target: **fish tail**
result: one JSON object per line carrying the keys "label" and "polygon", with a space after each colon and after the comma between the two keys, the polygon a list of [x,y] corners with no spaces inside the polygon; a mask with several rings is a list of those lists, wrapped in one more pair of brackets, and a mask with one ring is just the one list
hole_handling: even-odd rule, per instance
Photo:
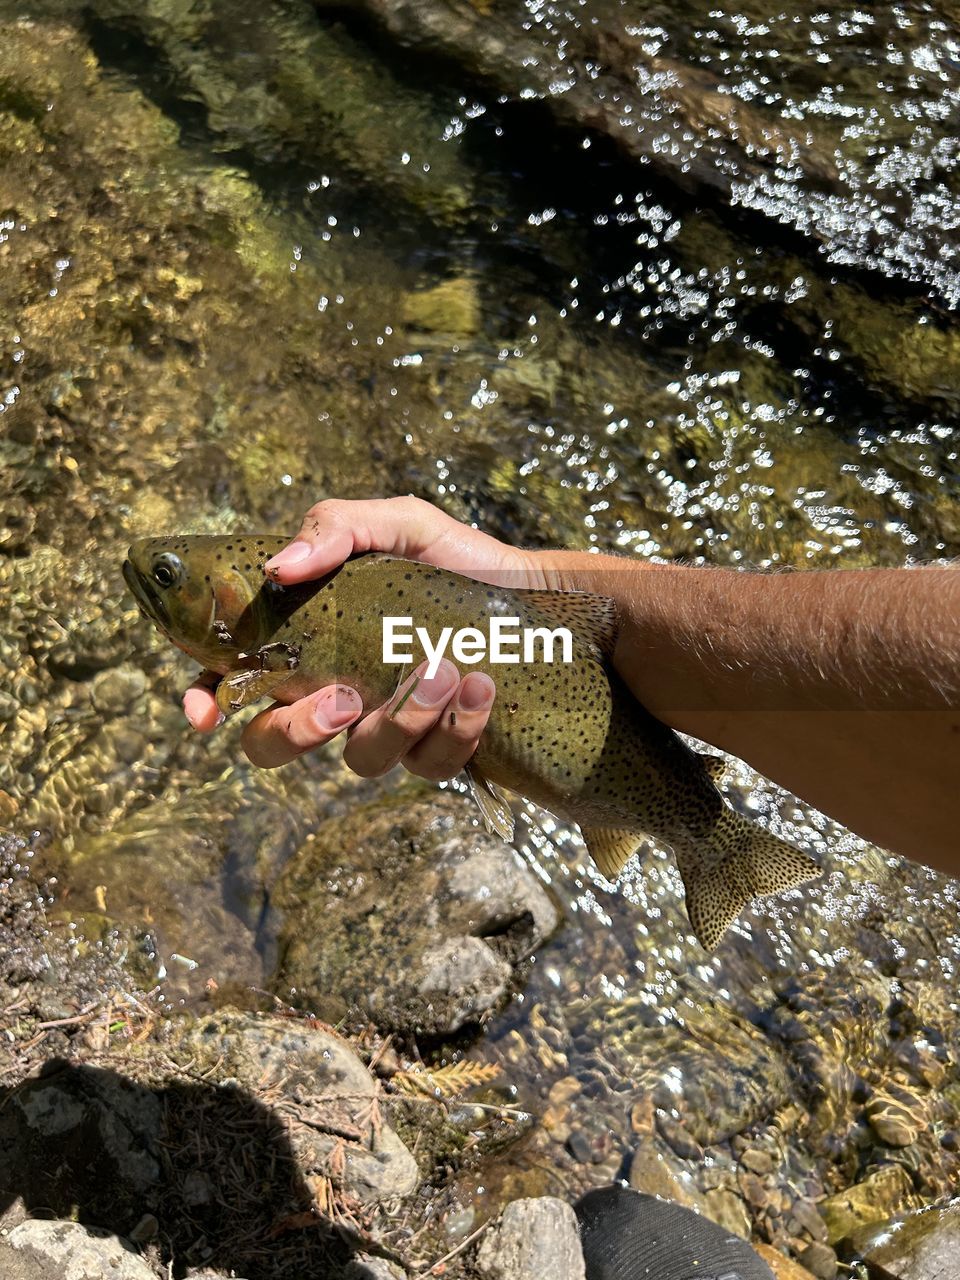
{"label": "fish tail", "polygon": [[706,951],[714,950],[725,932],[753,897],[777,893],[804,883],[820,875],[821,869],[811,858],[743,818],[725,805],[723,813],[708,837],[702,841],[693,839],[674,842],[674,850],[685,888],[687,910],[695,936]]}

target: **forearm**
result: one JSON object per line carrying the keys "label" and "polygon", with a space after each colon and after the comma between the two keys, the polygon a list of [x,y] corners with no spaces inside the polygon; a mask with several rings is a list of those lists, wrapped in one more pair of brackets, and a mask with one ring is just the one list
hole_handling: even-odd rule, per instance
{"label": "forearm", "polygon": [[960,788],[955,784],[960,748],[960,575],[952,569],[793,572],[772,574],[670,566],[642,567],[615,557],[544,552],[546,574],[558,584],[613,596],[621,606],[622,622],[614,662],[638,699],[663,721],[747,761],[759,771],[876,843],[957,874],[960,860],[955,833],[960,819]]}

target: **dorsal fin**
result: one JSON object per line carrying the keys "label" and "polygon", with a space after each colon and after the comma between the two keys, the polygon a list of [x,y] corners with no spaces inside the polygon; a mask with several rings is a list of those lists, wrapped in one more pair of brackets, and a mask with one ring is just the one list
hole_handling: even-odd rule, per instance
{"label": "dorsal fin", "polygon": [[616,881],[623,867],[643,842],[644,837],[635,832],[603,828],[587,828],[581,826],[581,832],[591,857],[602,874],[610,881]]}
{"label": "dorsal fin", "polygon": [[524,590],[518,592],[525,602],[532,603],[554,626],[565,626],[578,638],[596,651],[597,656],[611,657],[615,648],[619,627],[619,611],[616,602],[609,597],[583,592]]}
{"label": "dorsal fin", "polygon": [[507,841],[512,840],[514,833],[514,816],[504,792],[500,788],[489,782],[475,764],[468,763],[465,770],[472,794],[480,810],[487,830],[500,836]]}

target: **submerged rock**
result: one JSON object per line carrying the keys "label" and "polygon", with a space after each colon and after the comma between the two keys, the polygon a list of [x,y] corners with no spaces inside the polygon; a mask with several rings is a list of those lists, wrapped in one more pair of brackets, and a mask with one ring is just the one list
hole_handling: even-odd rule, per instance
{"label": "submerged rock", "polygon": [[943,1207],[926,1209],[909,1215],[888,1220],[855,1233],[850,1242],[849,1256],[853,1259],[863,1259],[867,1264],[870,1275],[892,1280],[951,1280],[957,1274],[960,1255],[960,1199]]}
{"label": "submerged rock", "polygon": [[757,1252],[770,1267],[777,1280],[814,1280],[812,1273],[798,1263],[766,1244],[760,1243],[754,1246]]}
{"label": "submerged rock", "polygon": [[900,1164],[889,1164],[880,1168],[862,1181],[837,1194],[827,1198],[818,1207],[827,1227],[829,1242],[834,1243],[849,1235],[857,1228],[883,1220],[900,1207],[914,1203],[912,1179]]}
{"label": "submerged rock", "polygon": [[452,796],[388,806],[373,804],[344,819],[331,820],[306,842],[284,871],[274,897],[286,915],[280,939],[281,955],[276,987],[296,989],[296,999],[337,1019],[353,1005],[383,1028],[438,1035],[480,1020],[502,1000],[514,979],[515,967],[553,931],[558,918],[550,897],[509,845],[471,825],[472,813],[463,801]]}
{"label": "submerged rock", "polygon": [[[32,1219],[22,1222],[7,1235],[8,1246],[16,1253],[22,1255],[22,1280],[105,1280],[156,1280],[156,1273],[130,1246],[114,1235],[70,1221]],[[18,1280],[18,1260],[14,1259],[11,1271],[6,1270],[4,1255],[0,1253],[4,1280]]]}
{"label": "submerged rock", "polygon": [[542,1280],[543,1276],[555,1280],[584,1280],[585,1270],[576,1215],[568,1203],[552,1197],[541,1197],[514,1201],[506,1206],[499,1222],[485,1235],[477,1254],[477,1268],[483,1280]]}

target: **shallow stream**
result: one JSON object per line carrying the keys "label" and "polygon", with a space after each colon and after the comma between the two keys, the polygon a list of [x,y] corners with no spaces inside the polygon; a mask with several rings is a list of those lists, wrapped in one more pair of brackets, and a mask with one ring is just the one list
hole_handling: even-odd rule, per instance
{"label": "shallow stream", "polygon": [[[282,919],[271,896],[276,876],[322,823],[417,788],[353,779],[331,748],[272,776],[242,761],[235,725],[202,742],[184,726],[177,699],[192,672],[139,618],[118,571],[129,540],[166,531],[291,530],[313,500],[412,492],[509,540],[746,567],[899,565],[960,554],[957,106],[960,93],[960,28],[953,3],[774,8],[754,0],[739,8],[532,0],[300,2],[0,0],[0,587],[0,818],[21,841],[17,862],[43,885],[48,927],[74,939],[78,956],[121,948],[138,983],[171,1007],[209,1008],[258,987],[303,1004],[274,981]],[[636,1147],[730,1227],[789,1248],[806,1237],[795,1210],[898,1162],[910,1175],[891,1205],[932,1200],[949,1188],[957,1157],[940,1141],[960,1116],[957,885],[881,854],[735,766],[731,797],[822,857],[826,880],[750,913],[711,960],[686,936],[673,860],[655,850],[614,889],[588,868],[578,836],[530,810],[516,848],[557,900],[565,923],[525,968],[513,999],[482,1028],[422,1052],[494,1061],[523,1136],[455,1169],[437,1195],[446,1238],[455,1243],[506,1196],[595,1185],[628,1168]],[[894,1087],[907,1092],[906,1142],[886,1144],[862,1108]],[[772,1152],[770,1170],[745,1182],[738,1141]],[[383,969],[402,963],[384,940]]]}

